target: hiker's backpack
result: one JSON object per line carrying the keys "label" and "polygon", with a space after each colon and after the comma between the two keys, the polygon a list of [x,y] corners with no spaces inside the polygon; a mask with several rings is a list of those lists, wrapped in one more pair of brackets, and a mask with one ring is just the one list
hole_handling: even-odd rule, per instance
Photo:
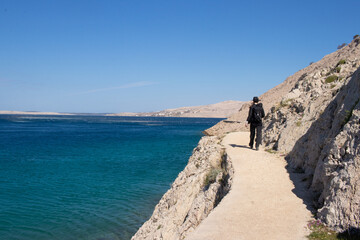
{"label": "hiker's backpack", "polygon": [[255,106],[253,107],[252,116],[253,114],[252,119],[253,121],[252,122],[256,124],[261,123],[262,121],[262,117],[261,108]]}

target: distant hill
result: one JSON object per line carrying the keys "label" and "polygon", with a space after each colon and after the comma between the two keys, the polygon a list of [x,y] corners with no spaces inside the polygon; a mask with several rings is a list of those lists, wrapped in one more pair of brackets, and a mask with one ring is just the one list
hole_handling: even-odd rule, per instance
{"label": "distant hill", "polygon": [[187,107],[183,107],[172,109],[168,109],[161,111],[154,112],[136,113],[125,113],[107,114],[107,116],[140,116],[163,117],[192,117],[215,118],[226,118],[230,116],[239,110],[242,106],[244,102],[240,101],[233,101],[229,100],[231,101],[226,101],[214,104],[199,106]]}

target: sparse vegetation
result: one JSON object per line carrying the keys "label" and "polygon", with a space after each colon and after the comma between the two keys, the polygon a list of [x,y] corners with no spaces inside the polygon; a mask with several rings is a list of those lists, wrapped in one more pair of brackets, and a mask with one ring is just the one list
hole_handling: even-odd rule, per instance
{"label": "sparse vegetation", "polygon": [[300,120],[296,122],[296,126],[300,127],[302,123]]}
{"label": "sparse vegetation", "polygon": [[359,102],[360,101],[360,97],[354,104],[350,110],[346,110],[345,113],[345,117],[342,123],[342,127],[346,126],[344,125],[347,124],[349,122],[352,116],[353,112],[354,109]]}
{"label": "sparse vegetation", "polygon": [[332,76],[327,77],[325,81],[327,83],[331,83],[337,80],[338,78],[338,76],[334,75],[330,75]]}
{"label": "sparse vegetation", "polygon": [[338,65],[335,69],[337,73],[340,73],[341,69],[340,65],[339,67]]}
{"label": "sparse vegetation", "polygon": [[218,174],[222,172],[222,169],[218,168],[212,167],[208,173],[204,181],[204,185],[205,187],[210,185],[211,184],[215,182],[218,175]]}
{"label": "sparse vegetation", "polygon": [[360,36],[358,35],[354,35],[353,38],[354,39]]}
{"label": "sparse vegetation", "polygon": [[[307,75],[307,73],[302,74],[299,78],[298,81],[301,81],[305,79]],[[310,64],[311,65],[313,62],[310,63]]]}
{"label": "sparse vegetation", "polygon": [[332,89],[332,88],[336,87],[336,84],[331,84],[330,88]]}
{"label": "sparse vegetation", "polygon": [[270,149],[265,149],[265,151],[272,154],[276,154],[278,152],[274,150],[269,148]]}
{"label": "sparse vegetation", "polygon": [[340,45],[338,45],[337,49],[340,49],[346,46],[348,44],[344,43]]}
{"label": "sparse vegetation", "polygon": [[346,63],[346,60],[345,59],[341,59],[337,64],[336,66],[338,66]]}
{"label": "sparse vegetation", "polygon": [[333,231],[327,228],[321,221],[317,220],[313,220],[308,223],[308,228],[309,228],[311,232],[309,236],[307,237],[311,240],[315,240],[319,239],[324,240],[338,240],[336,232]]}
{"label": "sparse vegetation", "polygon": [[349,233],[351,232],[337,233],[326,226],[319,220],[312,220],[307,225],[311,232],[307,237],[311,240],[358,240],[360,236],[353,235]]}
{"label": "sparse vegetation", "polygon": [[290,105],[293,100],[292,98],[288,99],[287,99],[280,102],[280,106],[282,107],[286,107],[290,106]]}

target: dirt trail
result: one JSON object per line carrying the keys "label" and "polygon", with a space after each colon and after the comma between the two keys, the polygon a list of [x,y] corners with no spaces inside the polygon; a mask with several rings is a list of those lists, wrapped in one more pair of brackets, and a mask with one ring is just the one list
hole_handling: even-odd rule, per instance
{"label": "dirt trail", "polygon": [[[303,200],[296,195],[305,194],[300,185],[295,191],[294,184],[285,167],[287,162],[281,157],[261,150],[257,151],[248,149],[249,133],[245,132],[230,133],[223,139],[223,144],[226,148],[227,154],[232,160],[235,172],[232,187],[230,192],[202,223],[185,239],[190,240],[250,240],[259,239],[290,240],[305,239],[308,232],[306,227],[307,223],[311,218],[311,213],[306,207]],[[294,176],[292,178],[297,186],[301,179]]]}

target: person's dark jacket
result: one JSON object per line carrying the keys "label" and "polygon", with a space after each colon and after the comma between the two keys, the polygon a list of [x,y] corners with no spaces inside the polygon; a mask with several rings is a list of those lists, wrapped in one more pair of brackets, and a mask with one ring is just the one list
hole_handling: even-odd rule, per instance
{"label": "person's dark jacket", "polygon": [[[247,117],[247,122],[255,126],[261,126],[262,124],[262,123],[261,119],[265,117],[265,113],[263,107],[262,108],[262,103],[257,103],[259,104],[254,104],[250,107],[249,112],[248,119]],[[259,113],[258,114],[260,117],[260,121],[258,121],[255,119],[254,118],[255,113]]]}

